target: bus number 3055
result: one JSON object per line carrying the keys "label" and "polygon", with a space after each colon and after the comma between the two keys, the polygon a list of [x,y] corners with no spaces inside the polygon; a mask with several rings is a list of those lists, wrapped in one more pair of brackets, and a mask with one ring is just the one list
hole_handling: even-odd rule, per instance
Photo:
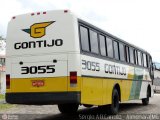
{"label": "bus number 3055", "polygon": [[82,60],[82,69],[85,70],[96,71],[100,71],[100,64],[99,63],[90,61]]}
{"label": "bus number 3055", "polygon": [[54,69],[55,65],[45,65],[43,66],[34,66],[26,67],[28,66],[22,67],[21,68],[22,73],[20,74],[39,74],[50,73],[54,73],[55,71],[55,67]]}

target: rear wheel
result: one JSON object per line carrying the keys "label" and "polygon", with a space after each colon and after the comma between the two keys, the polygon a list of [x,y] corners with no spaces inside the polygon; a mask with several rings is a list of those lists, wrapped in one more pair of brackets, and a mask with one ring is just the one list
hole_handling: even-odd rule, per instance
{"label": "rear wheel", "polygon": [[68,114],[76,113],[78,109],[78,106],[80,105],[73,103],[69,103],[71,104],[58,104],[58,108],[61,113]]}
{"label": "rear wheel", "polygon": [[83,106],[89,108],[93,107],[93,105],[83,104]]}
{"label": "rear wheel", "polygon": [[113,115],[117,114],[119,109],[119,94],[117,90],[118,89],[114,89],[112,95],[112,103],[109,107],[109,113]]}
{"label": "rear wheel", "polygon": [[150,91],[148,87],[147,92],[147,98],[143,98],[142,101],[143,106],[144,105],[148,105],[149,103]]}

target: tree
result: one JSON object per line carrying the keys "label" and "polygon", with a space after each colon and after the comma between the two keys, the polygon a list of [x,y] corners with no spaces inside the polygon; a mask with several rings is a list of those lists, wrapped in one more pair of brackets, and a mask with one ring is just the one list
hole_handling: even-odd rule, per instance
{"label": "tree", "polygon": [[1,36],[0,37],[0,52],[5,51],[6,47],[6,39]]}
{"label": "tree", "polygon": [[0,35],[0,40],[5,40],[5,38],[4,38],[1,36]]}

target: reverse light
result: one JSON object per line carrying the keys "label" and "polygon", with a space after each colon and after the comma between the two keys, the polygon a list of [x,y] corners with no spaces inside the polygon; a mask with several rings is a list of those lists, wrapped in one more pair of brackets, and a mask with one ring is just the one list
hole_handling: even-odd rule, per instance
{"label": "reverse light", "polygon": [[70,72],[70,84],[77,84],[77,72],[73,71],[75,72]]}
{"label": "reverse light", "polygon": [[10,89],[10,75],[8,74],[6,74],[6,88],[9,89]]}

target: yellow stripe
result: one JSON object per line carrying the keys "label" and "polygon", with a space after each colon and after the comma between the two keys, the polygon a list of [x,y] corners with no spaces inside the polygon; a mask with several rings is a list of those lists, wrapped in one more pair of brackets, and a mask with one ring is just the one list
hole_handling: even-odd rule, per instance
{"label": "yellow stripe", "polygon": [[[81,86],[80,82],[81,77],[78,77],[77,81],[77,85],[74,87],[70,87],[69,77],[53,77],[48,78],[11,78],[11,83],[10,83],[11,85],[9,90],[8,88],[6,92],[10,93],[13,92],[59,92],[63,91],[61,92],[70,91],[80,91],[80,84]],[[35,80],[43,80],[45,84],[44,86],[38,87],[33,87],[31,82]]]}
{"label": "yellow stripe", "polygon": [[132,85],[132,81],[126,80],[109,79],[99,78],[94,78],[84,77],[82,81],[81,98],[81,103],[83,104],[87,104],[100,105],[111,104],[112,96],[112,91],[115,84],[119,84],[121,92],[121,101],[127,101],[129,99],[131,86]]}
{"label": "yellow stripe", "polygon": [[[68,76],[66,77],[47,78],[12,78],[11,81],[11,89],[9,89],[8,88],[7,93],[16,92],[14,93],[21,92],[53,92],[80,91],[81,93],[81,102],[82,104],[101,105],[109,104],[111,103],[111,99],[113,87],[116,83],[118,83],[120,87],[121,91],[121,101],[125,101],[129,99],[130,91],[132,83],[132,81],[126,80],[109,79],[101,78],[82,77],[78,77],[77,84],[76,86],[72,85],[70,85],[69,77]],[[45,85],[41,87],[33,87],[32,85],[32,81],[34,80],[43,80],[45,83]]]}

